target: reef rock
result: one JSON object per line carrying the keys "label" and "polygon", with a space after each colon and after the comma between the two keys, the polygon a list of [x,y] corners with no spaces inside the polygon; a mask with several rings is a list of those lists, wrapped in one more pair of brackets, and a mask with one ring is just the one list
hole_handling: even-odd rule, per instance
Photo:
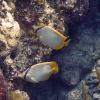
{"label": "reef rock", "polygon": [[16,46],[16,45],[21,34],[20,33],[20,27],[17,21],[15,21],[13,16],[10,12],[12,8],[9,7],[5,1],[4,0],[1,4],[0,14],[1,12],[0,21],[0,40],[4,42],[6,45],[11,46]]}
{"label": "reef rock", "polygon": [[0,71],[0,100],[8,100],[7,97],[7,85],[4,78],[1,70]]}
{"label": "reef rock", "polygon": [[15,90],[11,91],[9,91],[9,100],[29,100],[29,98],[26,92],[18,90],[13,91]]}
{"label": "reef rock", "polygon": [[[53,53],[52,57],[54,58],[52,59],[57,61],[60,65],[61,72],[61,76],[59,76],[63,79],[62,80],[66,81],[66,84],[67,82],[69,86],[69,82],[70,84],[72,79],[73,81],[73,77],[76,82],[78,78],[79,80],[81,79],[76,77],[78,76],[82,77],[81,78],[86,75],[87,72],[91,71],[92,67],[93,67],[96,60],[96,59],[100,58],[100,38],[99,40],[100,34],[100,23],[96,22],[96,17],[97,19],[96,13],[98,12],[94,12],[98,9],[98,6],[96,6],[96,2],[98,1],[94,1],[90,3],[92,8],[89,13],[87,17],[88,18],[84,20],[84,22],[78,25],[74,26],[75,27],[77,31],[73,33],[72,32],[73,37],[71,37],[71,43],[70,41],[69,46],[67,46],[61,50]],[[71,74],[72,72],[73,74],[73,75]],[[99,12],[98,13],[99,15]],[[73,28],[72,29],[73,31]],[[74,34],[75,33],[77,34]],[[76,73],[78,74],[75,74]]]}
{"label": "reef rock", "polygon": [[56,9],[57,11],[61,13],[61,16],[62,14],[65,18],[66,23],[68,23],[79,22],[82,17],[83,19],[83,15],[84,17],[87,13],[89,9],[89,0],[47,0],[50,4],[50,5]]}

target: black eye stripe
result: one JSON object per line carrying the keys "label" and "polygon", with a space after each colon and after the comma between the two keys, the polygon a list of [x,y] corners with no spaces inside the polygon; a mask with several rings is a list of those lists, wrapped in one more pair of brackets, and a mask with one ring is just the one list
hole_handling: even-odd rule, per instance
{"label": "black eye stripe", "polygon": [[27,70],[24,76],[24,78],[25,80],[28,72],[28,71],[32,68],[27,69]]}

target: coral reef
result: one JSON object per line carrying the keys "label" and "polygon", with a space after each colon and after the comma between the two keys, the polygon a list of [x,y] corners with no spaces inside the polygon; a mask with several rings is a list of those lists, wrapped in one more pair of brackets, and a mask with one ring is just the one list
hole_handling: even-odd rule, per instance
{"label": "coral reef", "polygon": [[47,0],[50,4],[50,5],[56,9],[62,16],[63,14],[66,23],[72,23],[75,22],[73,23],[78,22],[85,16],[86,16],[87,13],[89,9],[89,0]]}
{"label": "coral reef", "polygon": [[99,76],[100,72],[100,68],[97,64],[99,60],[100,59],[98,59],[93,68],[91,73],[90,73],[86,76],[84,80],[82,80],[78,86],[73,90],[68,93],[68,100],[91,100],[100,99],[100,92],[99,94],[100,88],[100,77]]}
{"label": "coral reef", "polygon": [[35,24],[36,24],[36,23],[38,19],[38,12],[39,14],[42,13],[43,9],[42,11],[43,7],[39,5],[38,6],[36,1],[35,3],[34,0],[33,1],[31,0],[26,1],[28,0],[17,0],[16,3],[16,11],[17,9],[16,15],[17,19],[21,21],[21,22],[27,26],[29,26]]}
{"label": "coral reef", "polygon": [[[54,60],[55,60],[60,64],[61,72],[61,76],[60,76],[64,81],[69,79],[70,80],[74,78],[75,80],[75,76],[76,76],[76,80],[77,80],[77,74],[78,74],[80,74],[81,78],[82,77],[88,72],[92,70],[91,69],[93,66],[95,62],[95,60],[99,58],[100,55],[99,46],[100,48],[99,43],[100,45],[99,41],[100,29],[99,31],[100,24],[94,21],[97,19],[94,19],[95,13],[98,13],[96,12],[92,12],[96,9],[99,9],[97,8],[92,8],[88,14],[87,19],[85,19],[85,21],[79,24],[79,27],[77,24],[76,28],[74,25],[74,27],[77,29],[75,33],[72,31],[73,32],[72,36],[73,34],[72,41],[70,43],[68,47],[66,47],[59,51],[55,52],[53,52],[52,56]],[[91,5],[90,8],[93,7],[92,3],[96,4],[94,2],[90,2]],[[71,73],[72,71],[73,75],[69,75],[69,77],[67,73]],[[77,73],[76,75],[74,73],[74,69],[76,73],[77,70]],[[80,79],[79,77],[78,79]],[[75,34],[76,33],[78,34]]]}
{"label": "coral reef", "polygon": [[0,11],[1,14],[0,19],[0,40],[4,42],[6,45],[8,49],[8,46],[16,46],[19,38],[20,36],[20,28],[18,23],[14,20],[13,16],[10,11],[13,9],[9,7],[5,1],[3,1],[1,2]]}
{"label": "coral reef", "polygon": [[[7,95],[7,91],[11,100],[15,100],[15,96],[19,97],[18,100],[78,100],[82,100],[81,80],[86,76],[85,80],[86,84],[89,88],[89,94],[91,98],[90,100],[97,98],[99,95],[98,91],[100,91],[98,86],[99,84],[98,78],[100,74],[98,74],[95,78],[87,75],[93,68],[97,59],[100,58],[100,38],[99,40],[100,32],[100,5],[99,0],[0,0],[0,64],[3,66],[0,66],[0,100],[6,100]],[[37,84],[32,84],[22,79],[18,78],[18,74],[23,72],[27,70],[31,66],[38,63],[48,61],[50,61],[53,60],[57,62],[60,70],[58,74],[54,75],[48,80],[44,82],[41,82]],[[48,47],[43,45],[40,41],[35,31],[35,26],[39,26],[46,25],[52,26],[56,30],[66,35],[70,34],[71,41],[69,45],[58,51],[55,51]],[[87,93],[86,89],[83,89],[86,98],[87,97]],[[98,69],[97,73],[99,73],[99,67]],[[97,64],[99,66],[99,60]],[[85,88],[85,86],[82,87]]]}
{"label": "coral reef", "polygon": [[[14,52],[13,50],[11,57],[14,61],[16,67],[20,68],[18,69],[23,69],[27,68],[36,63],[40,63],[39,62],[43,61],[43,58],[44,60],[45,61],[47,58],[49,61],[49,56],[52,49],[48,49],[50,48],[44,46],[40,43],[38,39],[34,39],[30,37],[28,38],[22,37],[24,38],[20,41],[19,45],[15,50]],[[43,55],[47,55],[46,59],[44,59],[43,56]],[[15,54],[14,58],[12,55]]]}

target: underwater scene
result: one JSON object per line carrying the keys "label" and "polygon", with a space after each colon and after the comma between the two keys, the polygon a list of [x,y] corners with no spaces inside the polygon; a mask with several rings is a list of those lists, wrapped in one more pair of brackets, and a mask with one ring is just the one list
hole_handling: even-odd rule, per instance
{"label": "underwater scene", "polygon": [[0,100],[100,100],[100,0],[0,0]]}

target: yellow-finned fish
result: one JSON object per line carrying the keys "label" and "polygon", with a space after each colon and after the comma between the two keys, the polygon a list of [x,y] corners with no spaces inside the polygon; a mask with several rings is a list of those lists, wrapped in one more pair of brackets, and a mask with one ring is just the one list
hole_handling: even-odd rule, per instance
{"label": "yellow-finned fish", "polygon": [[33,65],[34,66],[30,66],[32,67],[25,72],[19,75],[19,77],[23,78],[27,81],[31,82],[32,83],[39,83],[39,82],[48,80],[52,74],[54,74],[58,72],[58,64],[56,62],[52,61],[50,62],[45,62]]}

